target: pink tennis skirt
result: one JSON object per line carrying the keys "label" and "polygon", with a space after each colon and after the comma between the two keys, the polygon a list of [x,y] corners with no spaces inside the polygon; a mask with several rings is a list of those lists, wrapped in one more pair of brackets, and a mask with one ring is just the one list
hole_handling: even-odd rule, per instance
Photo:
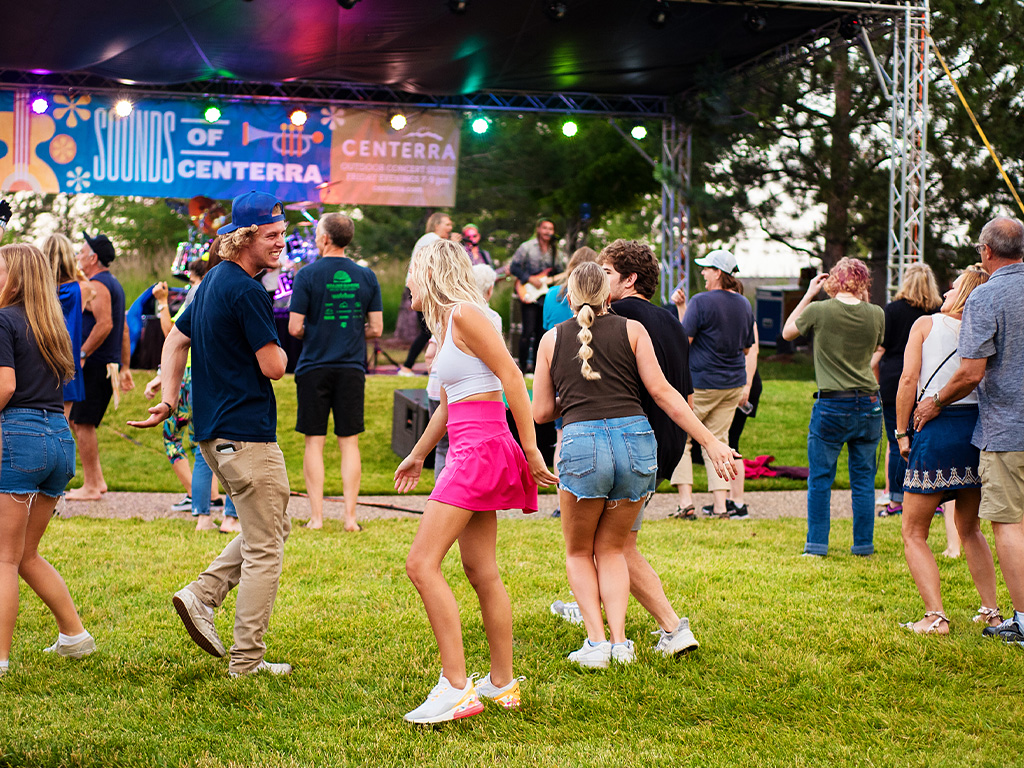
{"label": "pink tennis skirt", "polygon": [[473,511],[516,509],[529,513],[538,510],[538,491],[530,473],[524,453],[512,436],[506,420],[504,403],[500,401],[463,401],[449,405],[447,427],[450,445],[445,466],[429,498],[446,504]]}

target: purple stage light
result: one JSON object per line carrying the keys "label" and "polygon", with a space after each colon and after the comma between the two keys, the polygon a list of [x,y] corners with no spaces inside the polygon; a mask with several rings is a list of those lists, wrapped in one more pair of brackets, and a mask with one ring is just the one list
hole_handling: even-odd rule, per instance
{"label": "purple stage light", "polygon": [[31,105],[32,112],[38,115],[44,114],[49,108],[49,102],[44,96],[37,96],[32,98]]}

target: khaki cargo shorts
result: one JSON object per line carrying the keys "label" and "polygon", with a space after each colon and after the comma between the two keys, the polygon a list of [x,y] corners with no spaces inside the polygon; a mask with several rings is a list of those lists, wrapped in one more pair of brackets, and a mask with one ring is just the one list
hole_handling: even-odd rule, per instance
{"label": "khaki cargo shorts", "polygon": [[998,452],[990,452],[982,450],[980,456],[980,473],[982,481],[982,498],[979,511],[979,517],[990,522],[1005,523],[1020,523],[1024,517],[1024,451]]}

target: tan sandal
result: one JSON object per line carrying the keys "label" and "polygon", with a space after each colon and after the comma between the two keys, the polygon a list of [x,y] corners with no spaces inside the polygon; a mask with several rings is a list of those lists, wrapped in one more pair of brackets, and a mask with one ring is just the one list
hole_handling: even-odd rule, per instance
{"label": "tan sandal", "polygon": [[[986,622],[991,626],[998,626],[1004,620],[997,607],[990,608],[983,605],[978,610],[972,621],[976,623]],[[996,623],[992,624],[993,619]]]}
{"label": "tan sandal", "polygon": [[923,629],[918,629],[915,622],[901,623],[900,626],[917,634],[941,634],[937,631],[940,625],[944,620],[949,626],[949,620],[943,612],[937,611],[929,611],[925,613],[924,618],[932,617],[936,617],[934,621],[927,627]]}

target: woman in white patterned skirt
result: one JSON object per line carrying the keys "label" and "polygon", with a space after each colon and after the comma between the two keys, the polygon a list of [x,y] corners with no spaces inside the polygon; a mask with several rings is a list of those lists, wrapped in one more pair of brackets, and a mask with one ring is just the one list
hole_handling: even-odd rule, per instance
{"label": "woman in white patterned skirt", "polygon": [[[974,619],[994,626],[1003,621],[996,606],[996,580],[991,550],[980,528],[978,514],[981,492],[978,449],[970,443],[978,415],[978,400],[975,392],[955,403],[939,404],[937,394],[959,367],[957,349],[962,311],[971,291],[988,280],[988,274],[978,267],[970,267],[955,280],[938,314],[919,318],[913,325],[906,348],[903,371],[897,395],[896,437],[901,454],[907,461],[903,504],[902,533],[906,561],[925,605],[924,619],[900,625],[920,634],[948,634],[950,623],[943,610],[937,564],[926,539],[937,505],[955,497],[955,522],[982,605]],[[933,397],[942,410],[939,416],[911,434],[911,416],[916,402]]]}

